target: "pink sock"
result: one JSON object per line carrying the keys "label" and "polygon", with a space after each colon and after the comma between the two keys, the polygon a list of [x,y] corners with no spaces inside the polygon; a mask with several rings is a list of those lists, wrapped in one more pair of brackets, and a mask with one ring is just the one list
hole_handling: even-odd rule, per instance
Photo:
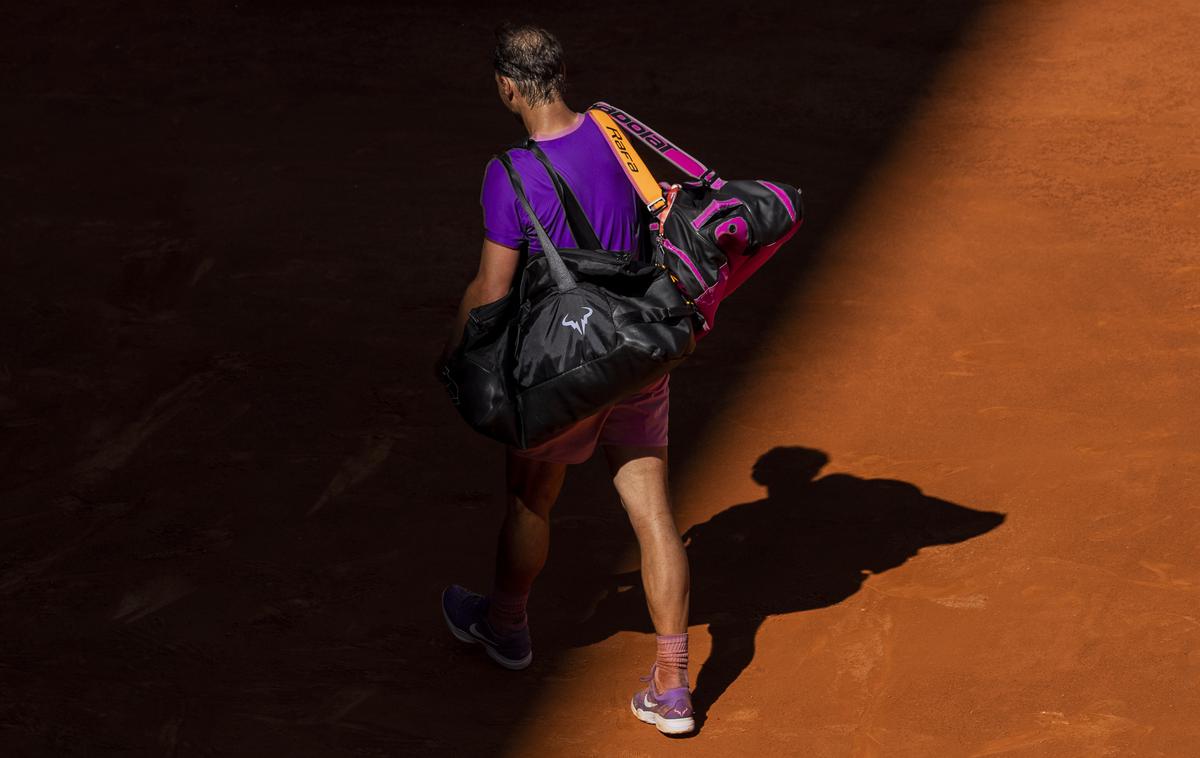
{"label": "pink sock", "polygon": [[498,634],[509,634],[522,628],[527,624],[526,609],[529,595],[528,591],[521,593],[511,593],[497,588],[489,597],[489,608],[487,616],[487,621]]}
{"label": "pink sock", "polygon": [[656,691],[688,686],[688,634],[686,633],[671,635],[656,635],[656,642],[657,648],[655,686]]}

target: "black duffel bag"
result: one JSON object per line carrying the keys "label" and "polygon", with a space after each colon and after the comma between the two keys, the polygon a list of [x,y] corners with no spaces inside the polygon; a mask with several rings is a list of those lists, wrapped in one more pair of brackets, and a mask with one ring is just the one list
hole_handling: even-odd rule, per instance
{"label": "black duffel bag", "polygon": [[576,239],[586,247],[560,250],[553,244],[526,197],[523,185],[507,153],[498,156],[541,244],[544,255],[529,256],[519,268],[512,288],[502,299],[470,310],[462,339],[442,372],[452,402],[470,426],[486,436],[520,449],[537,446],[581,420],[633,394],[670,371],[694,350],[694,305],[673,283],[661,257],[652,261],[640,260],[634,252],[603,251],[578,201],[533,140],[525,144],[545,166],[555,186]]}

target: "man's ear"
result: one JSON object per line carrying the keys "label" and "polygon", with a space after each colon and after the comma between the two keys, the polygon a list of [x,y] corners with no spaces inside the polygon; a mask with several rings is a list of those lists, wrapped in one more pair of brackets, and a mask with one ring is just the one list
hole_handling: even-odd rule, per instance
{"label": "man's ear", "polygon": [[506,103],[513,103],[517,93],[517,89],[513,80],[507,77],[497,74],[496,79],[502,97]]}

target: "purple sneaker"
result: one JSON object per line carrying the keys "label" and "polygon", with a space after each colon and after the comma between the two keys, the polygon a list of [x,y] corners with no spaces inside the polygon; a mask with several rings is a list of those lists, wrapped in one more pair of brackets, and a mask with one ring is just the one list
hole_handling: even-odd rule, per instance
{"label": "purple sneaker", "polygon": [[688,686],[672,688],[660,693],[655,693],[653,680],[654,668],[652,665],[650,676],[641,677],[641,681],[650,683],[648,687],[634,694],[631,700],[631,708],[635,716],[643,722],[655,725],[661,733],[671,735],[687,734],[693,731],[695,727],[694,715]]}
{"label": "purple sneaker", "polygon": [[488,599],[456,584],[445,589],[442,595],[442,611],[448,627],[453,636],[462,642],[482,644],[488,656],[504,668],[518,670],[528,667],[532,660],[531,638],[527,624],[520,630],[507,635],[501,635],[495,632],[487,621]]}

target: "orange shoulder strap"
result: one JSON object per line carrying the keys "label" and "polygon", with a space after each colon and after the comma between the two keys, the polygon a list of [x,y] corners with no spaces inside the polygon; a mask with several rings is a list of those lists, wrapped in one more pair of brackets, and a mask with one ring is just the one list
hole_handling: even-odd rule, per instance
{"label": "orange shoulder strap", "polygon": [[596,122],[617,159],[649,210],[656,214],[666,206],[667,202],[663,195],[663,191],[633,146],[609,114],[594,108],[588,111],[588,115]]}

